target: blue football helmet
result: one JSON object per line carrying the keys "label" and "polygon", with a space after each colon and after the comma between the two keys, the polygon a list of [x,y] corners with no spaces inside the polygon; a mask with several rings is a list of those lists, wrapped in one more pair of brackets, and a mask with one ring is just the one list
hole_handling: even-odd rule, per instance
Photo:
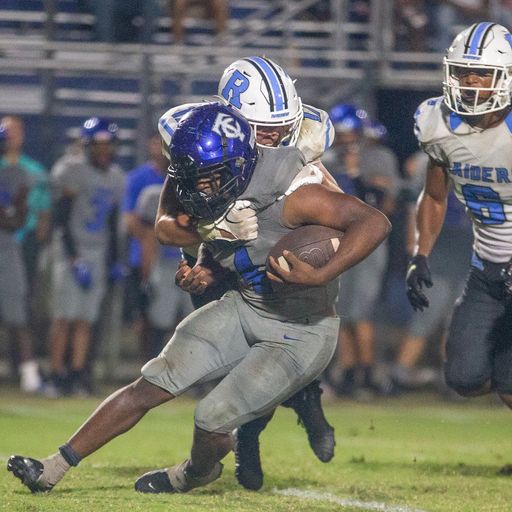
{"label": "blue football helmet", "polygon": [[255,167],[258,155],[254,133],[248,121],[231,106],[218,103],[208,103],[194,108],[181,119],[176,128],[169,147],[170,163],[168,174],[173,181],[178,198],[186,213],[196,218],[212,220],[222,215],[247,187]]}
{"label": "blue football helmet", "polygon": [[388,134],[386,127],[380,122],[381,121],[368,119],[364,126],[363,130],[366,137],[382,142],[386,141]]}
{"label": "blue football helmet", "polygon": [[113,142],[117,140],[118,132],[118,126],[109,120],[104,118],[93,117],[86,120],[81,127],[81,138],[85,144],[93,142]]}
{"label": "blue football helmet", "polygon": [[368,116],[366,111],[352,104],[347,103],[343,103],[335,106],[330,110],[329,115],[336,132],[361,132],[363,129],[364,123]]}

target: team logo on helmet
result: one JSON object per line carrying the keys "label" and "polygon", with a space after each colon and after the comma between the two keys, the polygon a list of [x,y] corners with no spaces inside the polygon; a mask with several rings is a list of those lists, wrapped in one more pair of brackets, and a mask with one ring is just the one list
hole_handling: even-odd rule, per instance
{"label": "team logo on helmet", "polygon": [[243,132],[239,123],[230,115],[222,113],[219,113],[215,119],[214,123],[211,130],[221,136],[224,136],[231,139],[239,139],[242,143],[245,138],[245,134]]}

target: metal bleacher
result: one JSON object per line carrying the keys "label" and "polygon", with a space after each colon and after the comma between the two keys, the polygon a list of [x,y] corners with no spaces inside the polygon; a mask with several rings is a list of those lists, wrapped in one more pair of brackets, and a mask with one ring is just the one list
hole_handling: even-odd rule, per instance
{"label": "metal bleacher", "polygon": [[[94,15],[85,10],[85,2],[72,0],[3,0],[0,4],[0,113],[23,113],[32,131],[37,132],[41,155],[36,155],[48,164],[62,151],[63,135],[72,139],[80,122],[90,115],[104,115],[116,120],[121,128],[121,156],[126,167],[144,158],[146,137],[152,131],[157,117],[170,106],[187,101],[199,100],[215,92],[217,82],[224,68],[232,61],[249,54],[264,54],[279,61],[297,81],[303,100],[326,108],[335,101],[353,96],[368,104],[376,87],[423,87],[439,82],[440,56],[433,54],[415,54],[394,52],[392,2],[387,0],[370,0],[370,16],[368,22],[355,22],[347,16],[349,0],[230,0],[231,18],[221,44],[211,21],[192,17],[186,19],[187,45],[173,45],[169,30],[172,22],[164,12],[153,20],[154,26],[144,44],[107,44],[94,41]],[[330,18],[318,20],[311,11],[321,3],[328,6]]]}

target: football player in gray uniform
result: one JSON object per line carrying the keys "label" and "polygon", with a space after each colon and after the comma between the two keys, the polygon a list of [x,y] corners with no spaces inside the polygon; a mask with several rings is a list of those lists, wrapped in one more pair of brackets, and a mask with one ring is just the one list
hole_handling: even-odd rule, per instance
{"label": "football player in gray uniform", "polygon": [[[113,162],[118,128],[114,123],[102,118],[90,118],[82,125],[81,136],[85,151],[83,155],[65,157],[57,162],[52,170],[52,179],[57,195],[55,218],[57,233],[54,243],[53,282],[53,303],[51,337],[51,382],[48,387],[48,395],[55,397],[65,393],[64,384],[69,376],[72,394],[91,394],[85,372],[91,333],[91,327],[99,318],[100,306],[106,290],[107,271],[115,268],[117,261],[117,213],[124,189],[124,176],[120,167]],[[68,347],[72,348],[69,375],[66,366],[66,354]],[[109,270],[106,264],[107,260],[110,264]]]}
{"label": "football player in gray uniform", "polygon": [[138,225],[137,235],[140,242],[141,262],[140,273],[147,297],[146,315],[149,327],[149,359],[155,357],[161,350],[180,321],[193,311],[190,295],[179,288],[175,282],[176,269],[182,258],[179,248],[171,246],[163,246],[158,243],[154,230],[155,219],[158,208],[161,187],[160,183],[144,187],[137,200],[135,208],[135,214]]}
{"label": "football player in gray uniform", "polygon": [[[334,190],[340,189],[320,160],[325,150],[330,147],[334,139],[334,128],[327,112],[303,103],[290,76],[275,62],[265,57],[253,56],[235,61],[226,68],[219,82],[218,95],[240,111],[253,127],[258,145],[269,147],[294,146],[300,149],[307,161],[315,166],[309,167],[298,177],[298,181],[309,180],[326,184]],[[323,462],[329,462],[334,455],[335,442],[334,430],[325,418],[321,403],[322,390],[317,379],[282,405],[293,408],[298,417],[298,422],[305,427],[310,445],[316,456]],[[257,490],[263,485],[263,472],[260,459],[259,436],[272,417],[272,413],[237,428],[235,449],[236,475],[239,483],[248,489]],[[168,154],[168,148],[179,120],[199,103],[182,105],[170,109],[160,118],[159,126],[164,154]],[[229,218],[230,230],[236,229],[238,239],[256,236],[257,226],[251,209],[242,208],[231,209]],[[211,287],[199,294],[200,289],[193,282],[189,283],[193,302],[198,307],[212,300],[219,299],[228,289],[233,287],[233,280],[225,276],[217,287]],[[160,240],[164,244],[179,245],[182,235],[176,232],[175,215],[166,223],[166,211],[161,211],[157,224]],[[199,232],[205,241],[218,234],[219,222],[200,223]],[[191,268],[195,265],[195,257],[189,253],[195,249],[185,246],[184,253]],[[172,194],[167,194],[169,203],[173,203]],[[177,204],[168,204],[169,208],[176,208]]]}
{"label": "football player in gray uniform", "polygon": [[37,362],[34,357],[32,338],[28,324],[28,318],[26,305],[28,288],[26,275],[21,248],[16,238],[16,231],[24,225],[28,209],[28,195],[33,182],[27,172],[17,164],[12,164],[3,160],[8,140],[8,127],[0,122],[0,283],[0,322],[7,330],[9,336],[14,342],[13,346],[19,359],[20,386],[22,391],[32,393],[44,390]]}
{"label": "football player in gray uniform", "polygon": [[[330,190],[320,184],[304,185],[285,195],[304,162],[302,153],[294,147],[261,149],[256,146],[252,129],[246,120],[231,107],[213,103],[196,107],[179,123],[170,146],[171,166],[169,172],[176,195],[190,218],[213,220],[232,208],[236,200],[248,201],[256,211],[259,229],[257,237],[249,241],[217,239],[208,242],[209,251],[216,263],[235,272],[240,280],[240,289],[228,291],[223,297],[195,311],[182,322],[162,352],[142,368],[142,377],[108,397],[58,452],[42,460],[12,455],[7,466],[32,492],[49,491],[70,468],[118,435],[130,429],[152,408],[175,398],[198,383],[221,377],[220,383],[196,405],[194,437],[189,459],[172,467],[147,473],[136,480],[135,489],[143,493],[185,492],[216,480],[222,473],[221,461],[232,448],[232,431],[246,422],[269,412],[319,375],[331,359],[336,344],[339,320],[334,311],[340,274],[366,257],[386,238],[391,225],[383,214],[353,197]],[[343,243],[327,264],[317,270],[289,253],[283,254],[291,269],[285,270],[272,260],[273,274],[266,273],[267,254],[278,240],[296,226],[318,224],[344,231]],[[272,280],[303,285],[282,293],[272,291]]]}
{"label": "football player in gray uniform", "polygon": [[416,244],[406,277],[408,298],[415,309],[422,310],[430,305],[421,288],[433,286],[427,259],[440,232],[445,215],[449,190],[452,185],[457,198],[463,203],[472,222],[474,238],[472,263],[463,293],[456,303],[447,339],[445,373],[446,383],[462,396],[475,396],[495,391],[508,406],[512,407],[512,302],[508,299],[512,290],[512,133],[511,91],[512,83],[512,35],[505,27],[490,22],[475,23],[456,36],[444,59],[443,97],[426,100],[419,107],[415,115],[415,131],[421,147],[431,157],[424,187],[417,206]]}

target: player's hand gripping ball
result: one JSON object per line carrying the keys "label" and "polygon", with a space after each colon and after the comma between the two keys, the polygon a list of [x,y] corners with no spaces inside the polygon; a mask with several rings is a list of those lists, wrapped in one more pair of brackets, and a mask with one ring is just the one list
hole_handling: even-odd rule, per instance
{"label": "player's hand gripping ball", "polygon": [[326,283],[319,282],[317,269],[323,266],[334,256],[340,245],[343,236],[343,232],[330,228],[318,225],[310,225],[297,228],[281,238],[270,251],[267,260],[267,275],[271,281],[274,291],[279,292],[286,291],[291,285],[310,286],[318,286]]}

